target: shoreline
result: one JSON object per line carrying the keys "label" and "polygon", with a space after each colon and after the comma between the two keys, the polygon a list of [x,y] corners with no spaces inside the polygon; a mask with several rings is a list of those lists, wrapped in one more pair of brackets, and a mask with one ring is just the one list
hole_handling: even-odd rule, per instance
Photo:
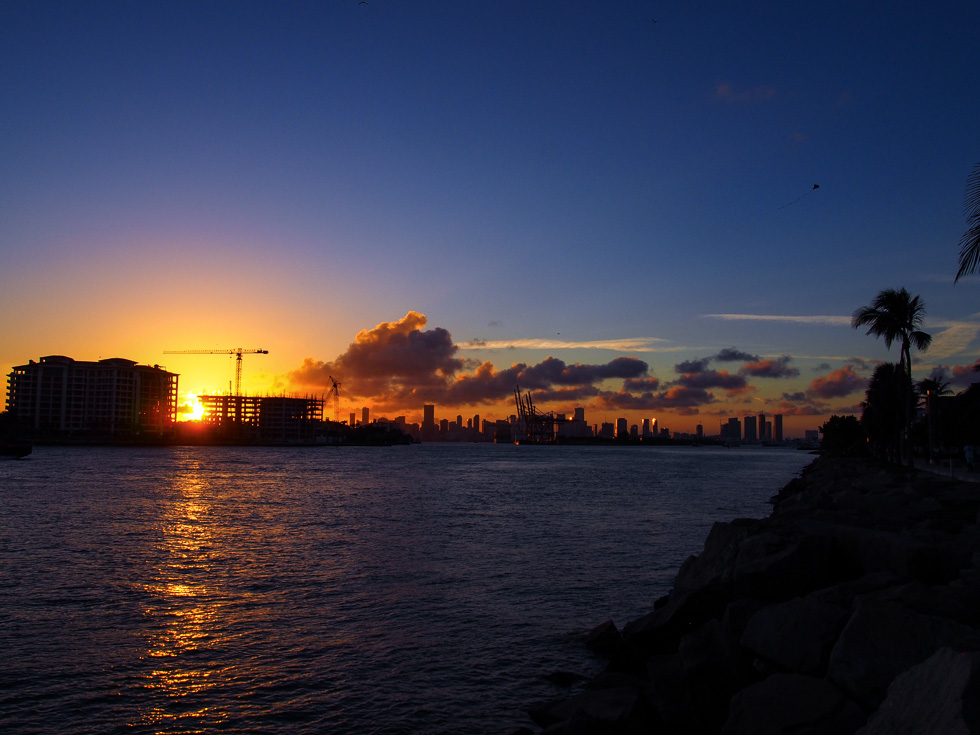
{"label": "shoreline", "polygon": [[[528,712],[543,733],[723,733],[727,735],[795,732],[874,735],[892,732],[974,732],[980,730],[980,496],[974,484],[932,472],[907,473],[879,467],[870,460],[819,457],[772,499],[773,510],[767,518],[714,523],[701,553],[683,562],[669,594],[656,601],[652,611],[617,630],[610,620],[598,625],[586,642],[609,657],[605,670],[566,697],[533,705]],[[513,734],[535,732],[523,727]]]}

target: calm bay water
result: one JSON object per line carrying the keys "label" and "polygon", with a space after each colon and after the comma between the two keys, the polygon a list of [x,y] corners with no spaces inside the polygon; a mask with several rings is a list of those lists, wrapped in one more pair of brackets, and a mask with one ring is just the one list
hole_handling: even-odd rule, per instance
{"label": "calm bay water", "polygon": [[609,617],[620,626],[650,610],[654,600],[667,592],[682,560],[699,550],[713,521],[769,515],[768,499],[813,459],[808,453],[782,449],[555,447],[427,444],[393,448],[194,448],[138,449],[38,447],[29,460],[0,462],[0,731],[12,733],[458,733],[501,733],[525,723],[528,705],[564,692],[541,677],[558,669],[593,674],[602,666],[582,646],[582,633]]}

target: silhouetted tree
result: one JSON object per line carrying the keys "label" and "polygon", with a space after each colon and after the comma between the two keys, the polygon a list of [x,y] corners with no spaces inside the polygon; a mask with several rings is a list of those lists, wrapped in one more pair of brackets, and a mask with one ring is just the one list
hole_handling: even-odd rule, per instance
{"label": "silhouetted tree", "polygon": [[863,408],[861,423],[870,441],[872,454],[878,458],[893,461],[899,459],[906,428],[906,412],[903,406],[912,392],[906,373],[900,366],[893,363],[881,363],[876,368],[869,383]]}
{"label": "silhouetted tree", "polygon": [[967,218],[968,228],[960,240],[959,267],[954,283],[963,275],[975,272],[980,264],[980,164],[977,164],[967,181],[967,187],[964,208]]}
{"label": "silhouetted tree", "polygon": [[823,436],[821,447],[823,453],[836,456],[864,456],[867,452],[867,442],[865,432],[857,417],[852,415],[842,416],[834,415],[819,429]]}
{"label": "silhouetted tree", "polygon": [[889,350],[893,342],[900,342],[900,356],[899,367],[907,376],[907,392],[901,400],[905,411],[905,450],[907,462],[911,466],[913,462],[910,439],[913,398],[911,378],[911,347],[924,352],[930,344],[932,337],[920,329],[925,313],[925,305],[920,296],[912,296],[905,288],[899,289],[885,289],[878,294],[870,306],[861,307],[854,312],[851,322],[853,328],[868,326],[867,334],[882,338]]}

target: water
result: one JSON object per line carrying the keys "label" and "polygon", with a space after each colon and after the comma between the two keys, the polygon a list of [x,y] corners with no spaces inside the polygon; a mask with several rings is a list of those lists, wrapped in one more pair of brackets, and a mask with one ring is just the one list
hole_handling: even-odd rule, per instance
{"label": "water", "polygon": [[713,521],[768,515],[768,499],[813,458],[804,452],[772,449],[561,447],[427,444],[393,448],[37,448],[29,460],[0,462],[0,729],[10,733],[459,733],[502,733],[525,723],[528,705],[563,693],[541,677],[558,669],[593,674],[602,666],[582,645],[582,633],[609,617],[620,626],[650,610],[654,600],[667,592],[682,560],[699,549]]}

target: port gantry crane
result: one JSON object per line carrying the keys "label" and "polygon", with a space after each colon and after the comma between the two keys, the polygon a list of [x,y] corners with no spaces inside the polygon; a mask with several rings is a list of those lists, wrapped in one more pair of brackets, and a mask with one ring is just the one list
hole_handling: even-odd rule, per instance
{"label": "port gantry crane", "polygon": [[242,371],[242,358],[243,354],[268,354],[268,350],[260,349],[252,349],[234,348],[236,349],[188,350],[165,350],[163,354],[221,354],[236,355],[235,396],[241,396],[240,390]]}
{"label": "port gantry crane", "polygon": [[340,414],[339,391],[340,383],[331,376],[328,376],[332,384],[331,392],[333,396],[334,422],[340,423]]}

